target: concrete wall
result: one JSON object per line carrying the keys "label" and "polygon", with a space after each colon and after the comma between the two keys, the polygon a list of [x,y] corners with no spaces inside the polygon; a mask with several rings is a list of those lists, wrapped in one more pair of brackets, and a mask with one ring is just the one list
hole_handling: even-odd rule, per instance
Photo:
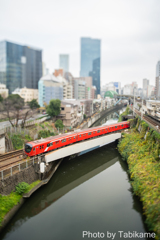
{"label": "concrete wall", "polygon": [[1,135],[0,138],[0,154],[4,154],[5,152],[5,135]]}
{"label": "concrete wall", "polygon": [[0,181],[0,194],[5,195],[11,194],[10,193],[10,192],[15,190],[15,186],[19,183],[21,182],[25,182],[29,184],[30,184],[35,181],[39,179],[39,175],[35,172],[34,167],[35,166],[31,166],[27,168],[16,174],[5,179]]}
{"label": "concrete wall", "polygon": [[110,108],[104,110],[92,117],[86,122],[83,124],[82,124],[80,128],[83,129],[89,128],[90,127],[98,120],[104,116],[108,113],[121,109],[124,105],[122,103],[121,105],[117,105]]}

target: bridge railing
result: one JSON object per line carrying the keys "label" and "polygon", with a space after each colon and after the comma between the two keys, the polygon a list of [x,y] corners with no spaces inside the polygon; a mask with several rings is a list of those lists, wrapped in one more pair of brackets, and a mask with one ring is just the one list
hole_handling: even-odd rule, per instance
{"label": "bridge railing", "polygon": [[24,162],[22,162],[13,166],[12,166],[0,171],[0,180],[4,180],[4,179],[14,175],[15,174],[29,167],[30,166],[35,165],[33,164],[38,163],[38,158],[34,158],[36,159],[32,159],[24,160]]}

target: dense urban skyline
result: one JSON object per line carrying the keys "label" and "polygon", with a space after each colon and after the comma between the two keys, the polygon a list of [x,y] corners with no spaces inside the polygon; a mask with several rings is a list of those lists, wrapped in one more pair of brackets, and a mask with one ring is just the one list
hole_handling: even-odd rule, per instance
{"label": "dense urban skyline", "polygon": [[160,60],[160,34],[158,30],[160,25],[159,18],[159,12],[160,2],[157,0],[144,0],[140,1],[136,0],[108,1],[101,0],[101,4],[96,0],[80,1],[75,1],[71,0],[67,1],[61,0],[57,2],[43,1],[39,2],[38,0],[23,2],[19,0],[9,0],[7,1],[1,0],[0,17],[0,41],[4,39],[24,45],[35,46],[43,50],[44,61],[52,73],[59,65],[59,54],[69,54],[70,58],[70,71],[75,77],[79,77],[80,67],[80,37],[88,37],[101,39],[101,85],[113,81],[120,81],[122,85],[136,81],[142,86],[142,79],[145,78],[149,79],[151,83],[155,85],[156,67],[157,61]]}

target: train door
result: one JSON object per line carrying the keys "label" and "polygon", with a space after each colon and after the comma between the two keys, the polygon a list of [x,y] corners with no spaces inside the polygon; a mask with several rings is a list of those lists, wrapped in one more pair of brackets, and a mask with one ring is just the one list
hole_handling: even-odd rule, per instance
{"label": "train door", "polygon": [[36,149],[37,148],[33,147],[33,156],[37,155],[36,154]]}

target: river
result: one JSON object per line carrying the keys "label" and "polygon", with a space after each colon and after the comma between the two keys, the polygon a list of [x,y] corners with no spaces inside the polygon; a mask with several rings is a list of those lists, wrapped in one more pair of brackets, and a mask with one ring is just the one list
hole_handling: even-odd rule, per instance
{"label": "river", "polygon": [[[118,152],[114,143],[108,145],[71,160],[64,160],[53,177],[47,185],[42,187],[31,196],[24,204],[1,234],[0,239],[15,240],[65,240],[98,239],[130,239],[123,236],[130,231],[134,235],[134,231],[141,233],[147,232],[142,215],[142,207],[140,201],[133,195],[127,172],[127,167],[126,163],[122,161],[121,157]],[[117,112],[107,117],[108,121],[116,120]],[[105,118],[101,123],[107,122]],[[131,239],[139,239],[133,236]]]}

